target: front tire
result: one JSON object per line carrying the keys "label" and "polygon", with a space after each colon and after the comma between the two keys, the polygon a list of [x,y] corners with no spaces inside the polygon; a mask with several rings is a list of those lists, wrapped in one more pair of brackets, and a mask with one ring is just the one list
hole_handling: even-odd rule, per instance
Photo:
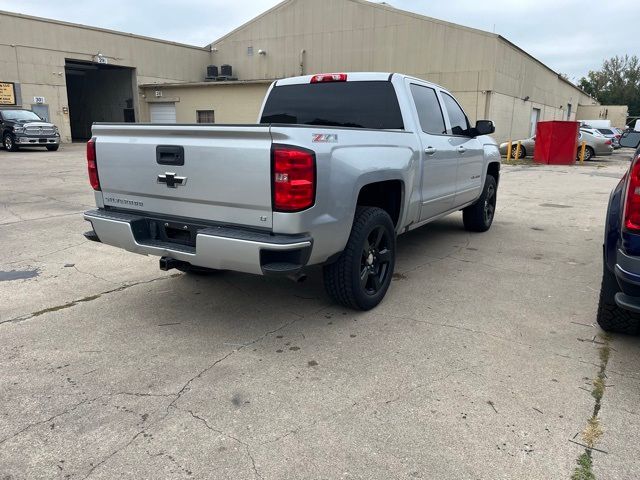
{"label": "front tire", "polygon": [[396,237],[392,220],[387,212],[377,207],[357,207],[356,213],[350,236],[346,246],[337,261],[324,267],[323,271],[325,288],[330,297],[338,303],[346,307],[364,311],[372,309],[382,301],[389,287],[394,270],[395,262]]}
{"label": "front tire", "polygon": [[467,231],[478,232],[485,232],[489,230],[492,224],[494,218],[497,199],[497,184],[495,179],[492,175],[487,175],[484,188],[482,194],[476,203],[463,209],[463,220],[464,226]]}
{"label": "front tire", "polygon": [[620,290],[620,289],[614,274],[605,266],[602,279],[597,316],[597,322],[604,331],[638,335],[640,332],[640,315],[620,308],[615,302],[615,296]]}
{"label": "front tire", "polygon": [[8,134],[5,134],[3,140],[3,144],[6,150],[9,151],[14,152],[18,150],[18,147],[13,137],[10,133],[6,133]]}

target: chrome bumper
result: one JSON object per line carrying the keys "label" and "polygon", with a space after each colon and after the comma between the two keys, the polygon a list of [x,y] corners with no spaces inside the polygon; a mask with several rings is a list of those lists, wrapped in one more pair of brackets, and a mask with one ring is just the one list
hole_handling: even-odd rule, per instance
{"label": "chrome bumper", "polygon": [[15,143],[19,145],[56,145],[60,143],[60,136],[51,136],[41,137],[33,136],[17,135]]}
{"label": "chrome bumper", "polygon": [[[149,221],[161,224],[164,220],[145,216],[100,209],[85,212],[84,218],[92,224],[93,230],[100,242],[139,254],[173,258],[197,266],[215,269],[230,270],[254,274],[290,274],[301,270],[306,264],[311,253],[312,241],[310,237],[305,235],[279,235],[268,232],[249,230],[226,226],[208,226],[197,229],[195,246],[169,242],[156,238],[152,238],[144,232]],[[180,223],[185,221],[174,219],[167,219],[173,223]]]}

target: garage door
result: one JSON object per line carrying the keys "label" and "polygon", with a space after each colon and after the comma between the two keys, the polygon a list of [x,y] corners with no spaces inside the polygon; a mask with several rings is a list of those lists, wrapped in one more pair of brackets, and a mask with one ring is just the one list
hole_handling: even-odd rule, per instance
{"label": "garage door", "polygon": [[150,109],[150,119],[151,123],[176,123],[176,110],[175,103],[152,103],[149,105]]}

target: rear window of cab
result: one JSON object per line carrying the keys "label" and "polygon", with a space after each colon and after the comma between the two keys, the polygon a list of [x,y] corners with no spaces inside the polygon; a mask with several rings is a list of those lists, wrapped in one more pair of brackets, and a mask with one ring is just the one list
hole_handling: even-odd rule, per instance
{"label": "rear window of cab", "polygon": [[395,90],[390,81],[348,81],[346,82],[330,82],[276,86],[272,89],[266,102],[260,123],[273,123],[379,129],[402,130],[404,126],[400,108]]}

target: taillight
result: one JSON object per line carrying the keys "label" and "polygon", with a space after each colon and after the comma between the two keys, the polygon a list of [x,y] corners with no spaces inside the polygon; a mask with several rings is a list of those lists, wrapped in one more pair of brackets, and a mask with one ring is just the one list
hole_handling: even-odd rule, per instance
{"label": "taillight", "polygon": [[627,182],[626,200],[624,210],[624,225],[627,230],[636,231],[640,231],[640,154],[635,159],[630,169]]}
{"label": "taillight", "polygon": [[100,185],[98,174],[96,158],[96,153],[95,138],[91,138],[87,143],[86,148],[86,153],[88,172],[89,180],[91,185],[93,189],[97,191],[101,190]]}
{"label": "taillight", "polygon": [[304,210],[312,206],[315,202],[316,174],[315,155],[313,151],[302,148],[275,144],[272,148],[272,167],[273,207],[275,211],[292,212]]}
{"label": "taillight", "polygon": [[610,145],[612,144],[612,140],[607,140],[605,143],[606,145]]}
{"label": "taillight", "polygon": [[323,74],[315,75],[310,79],[312,84],[316,83],[337,82],[343,82],[347,81],[347,74],[341,73],[342,74],[335,73],[333,74]]}

